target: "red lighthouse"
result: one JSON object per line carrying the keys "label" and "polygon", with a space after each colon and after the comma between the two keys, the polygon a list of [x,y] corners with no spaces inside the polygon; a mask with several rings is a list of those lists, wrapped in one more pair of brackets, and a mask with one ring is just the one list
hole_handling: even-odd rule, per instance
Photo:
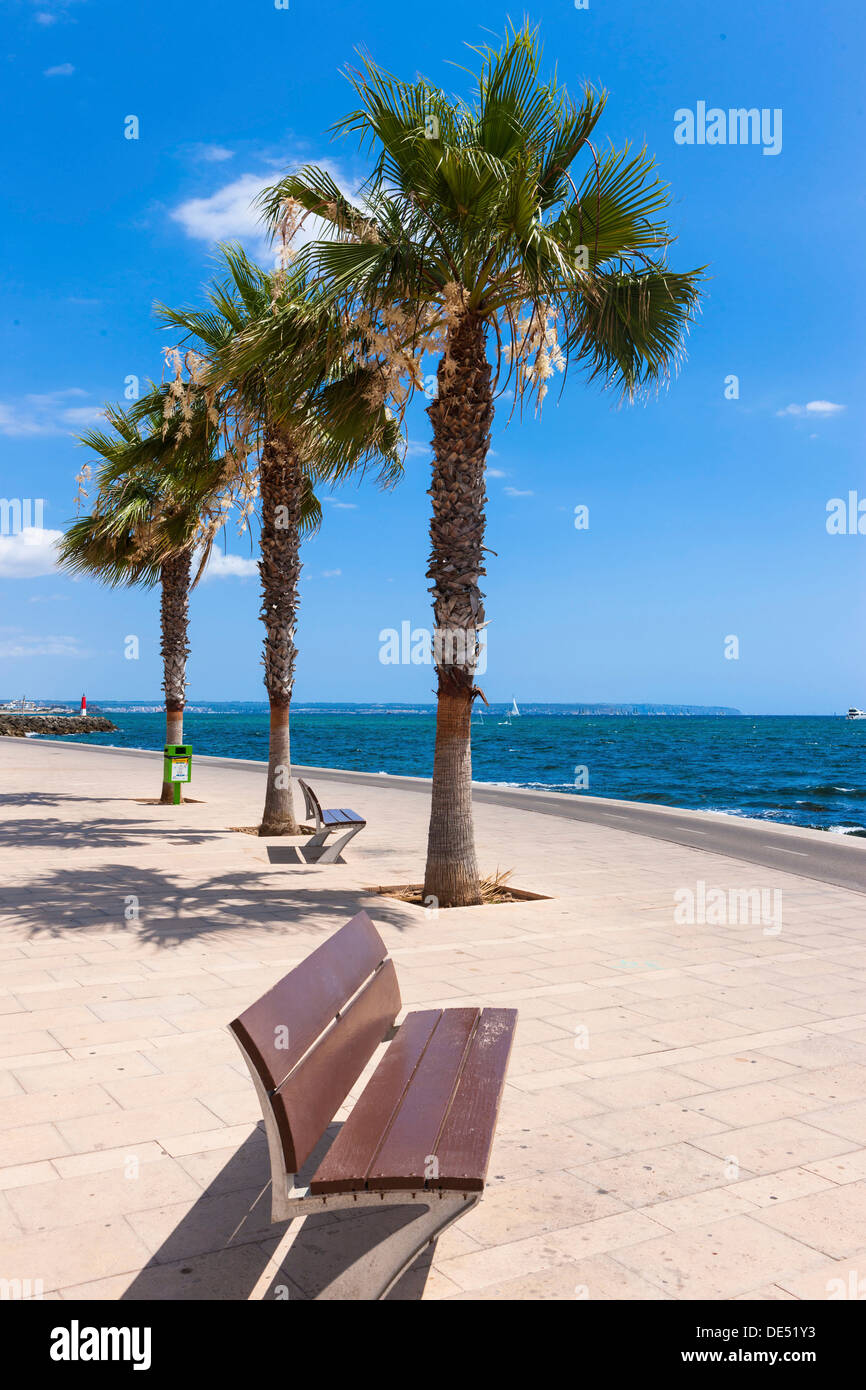
{"label": "red lighthouse", "polygon": [[81,700],[81,705],[79,713],[80,717],[85,717],[87,713],[86,701],[86,697],[83,693]]}

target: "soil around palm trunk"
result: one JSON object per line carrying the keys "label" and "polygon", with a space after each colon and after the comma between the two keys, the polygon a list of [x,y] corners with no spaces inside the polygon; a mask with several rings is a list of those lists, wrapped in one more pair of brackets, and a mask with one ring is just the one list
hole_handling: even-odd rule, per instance
{"label": "soil around palm trunk", "polygon": [[[472,905],[498,905],[510,903],[537,900],[549,900],[550,895],[515,888],[508,881],[511,872],[497,873],[479,879],[481,903]],[[423,884],[416,883],[404,885],[382,885],[366,888],[368,892],[391,897],[403,902],[429,910],[440,905],[426,892]]]}
{"label": "soil around palm trunk", "polygon": [[[263,829],[259,824],[255,826],[231,826],[227,828],[231,831],[263,838],[276,838],[285,832],[274,832]],[[300,823],[291,834],[298,836],[312,836],[315,832],[314,828]]]}

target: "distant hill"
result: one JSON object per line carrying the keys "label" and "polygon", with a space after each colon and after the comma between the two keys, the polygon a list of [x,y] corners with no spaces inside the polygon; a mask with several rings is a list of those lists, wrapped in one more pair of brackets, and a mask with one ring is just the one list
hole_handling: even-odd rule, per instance
{"label": "distant hill", "polygon": [[643,716],[738,716],[742,713],[739,709],[731,707],[690,705],[646,704],[576,704],[565,707],[572,713],[584,715],[602,716],[606,715],[625,716],[630,715]]}

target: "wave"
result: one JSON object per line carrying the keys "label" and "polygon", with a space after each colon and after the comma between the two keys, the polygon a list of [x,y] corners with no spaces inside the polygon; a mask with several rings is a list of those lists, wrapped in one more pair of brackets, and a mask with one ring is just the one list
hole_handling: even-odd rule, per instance
{"label": "wave", "polygon": [[812,787],[798,788],[798,790],[817,795],[843,795],[857,799],[866,799],[866,787],[851,787],[828,783],[822,783]]}

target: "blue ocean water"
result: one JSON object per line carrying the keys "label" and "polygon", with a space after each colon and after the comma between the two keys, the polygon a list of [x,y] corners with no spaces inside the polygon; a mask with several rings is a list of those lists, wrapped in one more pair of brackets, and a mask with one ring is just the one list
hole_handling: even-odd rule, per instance
{"label": "blue ocean water", "polygon": [[[723,812],[844,833],[866,835],[866,721],[846,721],[843,717],[735,716],[594,716],[578,714],[566,705],[528,705],[513,719],[505,705],[491,707],[473,717],[473,776],[479,782],[570,792]],[[431,774],[435,726],[434,706],[296,705],[292,709],[292,756],[296,764],[424,776]],[[196,754],[266,760],[269,717],[264,703],[190,705],[185,718],[185,738]],[[115,733],[74,736],[71,740],[125,747],[162,749],[165,718],[158,705],[148,707],[102,702],[99,708],[119,726]]]}

